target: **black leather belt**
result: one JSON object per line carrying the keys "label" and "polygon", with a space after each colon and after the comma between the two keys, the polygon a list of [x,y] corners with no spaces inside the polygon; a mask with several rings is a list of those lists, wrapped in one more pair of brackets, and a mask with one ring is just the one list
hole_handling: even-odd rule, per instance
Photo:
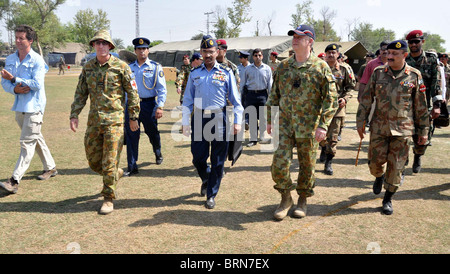
{"label": "black leather belt", "polygon": [[257,93],[267,93],[267,89],[262,89],[264,90],[247,90],[248,92]]}
{"label": "black leather belt", "polygon": [[151,101],[155,100],[156,97],[151,97],[147,98],[140,98],[141,103],[143,101]]}

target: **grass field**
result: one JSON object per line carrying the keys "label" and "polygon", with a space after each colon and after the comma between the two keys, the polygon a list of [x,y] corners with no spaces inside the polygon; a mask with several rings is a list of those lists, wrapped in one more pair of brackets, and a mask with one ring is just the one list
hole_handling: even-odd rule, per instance
{"label": "grass field", "polygon": [[[35,156],[15,195],[0,194],[0,253],[197,253],[230,254],[242,253],[261,254],[372,253],[450,253],[450,128],[436,130],[432,143],[423,159],[422,173],[412,175],[411,164],[407,169],[405,182],[393,199],[394,215],[388,216],[380,214],[382,194],[375,196],[372,192],[372,178],[367,167],[367,139],[363,143],[359,164],[355,166],[359,138],[355,129],[355,117],[357,102],[354,97],[349,103],[347,121],[334,163],[334,176],[328,176],[323,173],[323,164],[317,163],[316,195],[308,200],[308,217],[301,219],[288,217],[280,222],[274,221],[272,215],[280,200],[280,195],[274,190],[270,172],[272,154],[261,152],[258,146],[246,148],[235,166],[226,165],[226,173],[216,200],[216,208],[210,211],[204,208],[205,198],[199,195],[200,181],[191,161],[190,142],[171,132],[179,127],[175,123],[181,119],[181,114],[173,109],[179,104],[173,83],[168,83],[168,95],[164,115],[159,124],[162,137],[163,165],[157,165],[146,135],[142,135],[139,159],[139,176],[120,179],[114,213],[106,216],[96,214],[103,200],[99,195],[103,179],[89,169],[85,156],[83,142],[88,106],[82,112],[79,131],[74,134],[69,127],[69,112],[78,78],[77,70],[60,77],[53,69],[46,77],[47,107],[44,118],[43,133],[57,164],[59,175],[47,181],[40,181],[35,178],[43,170],[39,158]],[[6,180],[12,173],[19,154],[19,130],[11,110],[13,96],[2,91],[0,95],[0,180]],[[126,169],[126,155],[124,146],[120,166]],[[292,169],[294,180],[298,169],[294,159]],[[293,192],[293,198],[297,201],[297,194]]]}

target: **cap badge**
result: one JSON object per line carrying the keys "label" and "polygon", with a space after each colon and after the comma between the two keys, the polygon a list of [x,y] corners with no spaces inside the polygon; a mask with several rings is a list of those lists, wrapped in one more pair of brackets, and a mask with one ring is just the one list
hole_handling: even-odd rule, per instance
{"label": "cap badge", "polygon": [[400,42],[399,42],[396,44],[396,48],[400,49],[402,46]]}
{"label": "cap badge", "polygon": [[141,45],[144,43],[143,39],[140,39],[139,42],[140,46]]}

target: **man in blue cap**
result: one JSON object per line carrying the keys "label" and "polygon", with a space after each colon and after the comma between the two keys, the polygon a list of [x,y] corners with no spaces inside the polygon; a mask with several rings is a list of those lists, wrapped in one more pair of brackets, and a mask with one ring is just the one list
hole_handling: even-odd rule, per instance
{"label": "man in blue cap", "polygon": [[[228,150],[228,141],[233,134],[237,134],[241,129],[242,116],[243,110],[235,78],[232,70],[226,66],[217,62],[216,59],[218,55],[218,46],[215,40],[210,36],[204,36],[201,42],[200,48],[204,63],[191,71],[185,91],[183,103],[183,113],[182,118],[183,134],[189,137],[192,126],[191,145],[191,150],[193,157],[193,163],[202,181],[201,196],[207,195],[205,207],[211,209],[215,207],[215,198],[219,189],[223,174],[224,165]],[[227,98],[233,106],[234,121],[232,126],[228,126],[228,121],[226,113]],[[208,171],[207,161],[210,156],[211,167]]]}
{"label": "man in blue cap", "polygon": [[[142,37],[137,37],[132,42],[135,48],[135,52],[137,56],[137,60],[129,65],[136,78],[136,82],[140,99],[140,105],[141,111],[138,119],[138,123],[143,125],[146,133],[152,145],[156,158],[156,165],[162,164],[163,158],[161,151],[161,143],[157,120],[161,118],[163,114],[163,109],[167,95],[166,82],[162,66],[158,63],[148,59],[150,43],[149,39]],[[129,127],[128,119],[126,116],[125,123],[125,132],[127,151],[128,170],[123,175],[128,176],[139,173],[137,165],[139,148],[140,133],[140,129],[136,131],[131,131]]]}

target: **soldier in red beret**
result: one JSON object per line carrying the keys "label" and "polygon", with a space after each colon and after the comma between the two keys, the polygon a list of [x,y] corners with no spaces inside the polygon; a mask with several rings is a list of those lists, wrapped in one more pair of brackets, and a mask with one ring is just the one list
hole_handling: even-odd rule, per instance
{"label": "soldier in red beret", "polygon": [[[440,116],[440,106],[443,100],[439,82],[440,75],[439,70],[439,66],[437,57],[434,53],[426,52],[422,48],[425,41],[423,32],[420,30],[412,30],[406,37],[410,52],[406,59],[407,64],[417,69],[421,72],[426,89],[426,94],[427,102],[430,113],[430,121]],[[431,123],[427,143],[419,146],[417,134],[413,136],[414,144],[414,162],[412,168],[414,173],[420,172],[421,166],[421,158],[425,153],[427,147],[430,143],[434,130],[433,122]]]}

